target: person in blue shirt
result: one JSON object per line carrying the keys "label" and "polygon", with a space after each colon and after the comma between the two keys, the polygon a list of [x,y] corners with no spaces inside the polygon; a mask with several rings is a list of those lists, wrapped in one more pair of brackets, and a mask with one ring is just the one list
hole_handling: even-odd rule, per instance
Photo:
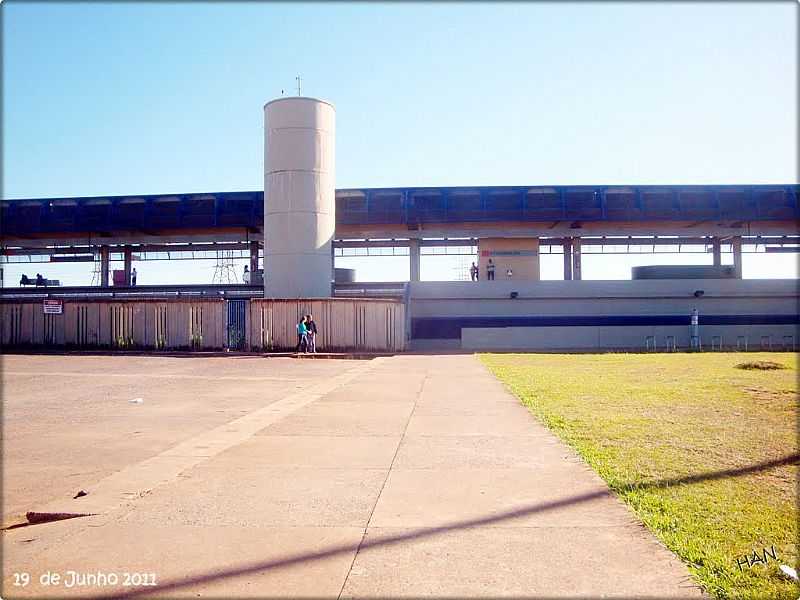
{"label": "person in blue shirt", "polygon": [[306,353],[308,349],[308,342],[306,322],[306,318],[305,315],[297,325],[298,341],[296,352],[302,352]]}

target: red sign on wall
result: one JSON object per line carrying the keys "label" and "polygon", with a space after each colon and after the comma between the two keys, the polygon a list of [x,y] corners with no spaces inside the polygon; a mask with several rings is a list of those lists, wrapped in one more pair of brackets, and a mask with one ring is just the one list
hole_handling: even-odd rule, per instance
{"label": "red sign on wall", "polygon": [[480,255],[486,257],[502,257],[525,256],[536,256],[540,253],[535,250],[481,250]]}
{"label": "red sign on wall", "polygon": [[43,302],[43,310],[44,314],[63,314],[63,301],[59,299],[45,299]]}

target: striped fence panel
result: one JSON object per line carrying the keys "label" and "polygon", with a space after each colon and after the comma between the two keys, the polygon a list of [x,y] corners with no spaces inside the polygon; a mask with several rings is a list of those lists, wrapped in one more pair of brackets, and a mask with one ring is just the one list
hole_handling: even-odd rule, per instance
{"label": "striped fence panel", "polygon": [[5,347],[47,347],[125,349],[205,349],[221,349],[224,336],[224,300],[129,300],[64,300],[62,315],[44,314],[41,301],[0,302],[0,342]]}
{"label": "striped fence panel", "polygon": [[[41,301],[22,301],[0,302],[0,343],[5,347],[45,347],[171,350],[223,350],[227,341],[226,304],[224,299],[116,300],[88,300],[63,301],[63,315],[44,314]],[[406,325],[405,304],[391,300],[352,299],[269,300],[248,300],[244,349],[259,351],[290,351],[297,346],[296,325],[305,314],[312,314],[318,328],[317,351],[353,351],[396,352],[404,350],[406,345]]]}
{"label": "striped fence panel", "polygon": [[297,345],[296,326],[305,314],[312,314],[318,329],[317,351],[362,351],[395,352],[404,350],[406,341],[405,322],[405,306],[401,302],[388,300],[354,299],[312,299],[308,300],[278,299],[250,300],[249,331],[250,348],[271,351],[282,351],[293,350]]}

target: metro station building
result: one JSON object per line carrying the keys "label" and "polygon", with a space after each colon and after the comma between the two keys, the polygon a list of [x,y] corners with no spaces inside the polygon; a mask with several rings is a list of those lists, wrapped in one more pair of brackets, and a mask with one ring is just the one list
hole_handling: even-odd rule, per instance
{"label": "metro station building", "polygon": [[[789,349],[798,342],[798,280],[742,279],[742,253],[747,251],[792,252],[800,251],[798,185],[607,185],[563,186],[546,184],[473,187],[335,189],[335,109],[329,102],[288,96],[265,105],[265,190],[236,192],[1,200],[0,250],[5,261],[93,262],[100,276],[95,287],[4,288],[0,300],[3,345],[280,350],[292,345],[294,319],[311,310],[322,317],[321,345],[331,349],[393,352],[406,349],[585,350],[680,350],[696,343],[704,349]],[[208,257],[208,253],[249,258],[249,271],[263,274],[263,285],[127,286],[134,261],[160,257]],[[709,266],[638,269],[631,281],[583,281],[581,256],[588,252],[664,246],[698,248],[712,256]],[[408,255],[410,281],[369,284],[335,276],[334,259],[352,252]],[[421,257],[435,251],[471,254],[479,267],[480,281],[420,282]],[[563,281],[540,281],[540,257],[546,254],[562,254]],[[123,258],[123,285],[111,286],[111,257]],[[42,299],[62,299],[62,314],[43,314]],[[693,342],[689,326],[693,310],[699,312],[700,339]],[[495,281],[485,281],[489,259],[495,266]],[[195,343],[199,318],[203,332],[199,346]],[[723,265],[723,253],[732,254],[732,265]]]}

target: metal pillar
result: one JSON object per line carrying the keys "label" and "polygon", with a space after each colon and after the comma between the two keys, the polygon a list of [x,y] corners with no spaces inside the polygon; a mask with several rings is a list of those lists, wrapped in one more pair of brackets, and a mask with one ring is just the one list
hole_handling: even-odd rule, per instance
{"label": "metal pillar", "polygon": [[697,308],[693,308],[690,319],[690,348],[699,350],[702,349],[701,336],[700,338],[699,316],[699,312]]}
{"label": "metal pillar", "polygon": [[416,282],[420,281],[420,239],[411,239],[409,247],[410,269],[410,281]]}
{"label": "metal pillar", "polygon": [[572,260],[573,280],[581,280],[581,237],[572,238]]}
{"label": "metal pillar", "polygon": [[721,266],[721,241],[719,237],[712,237],[713,266]]}
{"label": "metal pillar", "polygon": [[109,257],[110,259],[109,251],[109,247],[103,244],[100,249],[101,274],[100,283],[101,287],[108,287],[109,283]]}
{"label": "metal pillar", "polygon": [[131,281],[132,257],[132,250],[129,246],[125,246],[123,250],[124,267],[125,279],[125,285],[130,287]]}
{"label": "metal pillar", "polygon": [[258,270],[259,246],[258,241],[251,241],[249,245],[250,251],[250,262],[249,269],[251,273],[253,273]]}
{"label": "metal pillar", "polygon": [[563,260],[564,280],[568,281],[572,279],[572,258],[571,254],[572,250],[571,238],[564,238],[563,243]]}
{"label": "metal pillar", "polygon": [[731,238],[731,244],[733,255],[733,261],[735,276],[738,280],[742,278],[742,241],[741,236],[735,236]]}

